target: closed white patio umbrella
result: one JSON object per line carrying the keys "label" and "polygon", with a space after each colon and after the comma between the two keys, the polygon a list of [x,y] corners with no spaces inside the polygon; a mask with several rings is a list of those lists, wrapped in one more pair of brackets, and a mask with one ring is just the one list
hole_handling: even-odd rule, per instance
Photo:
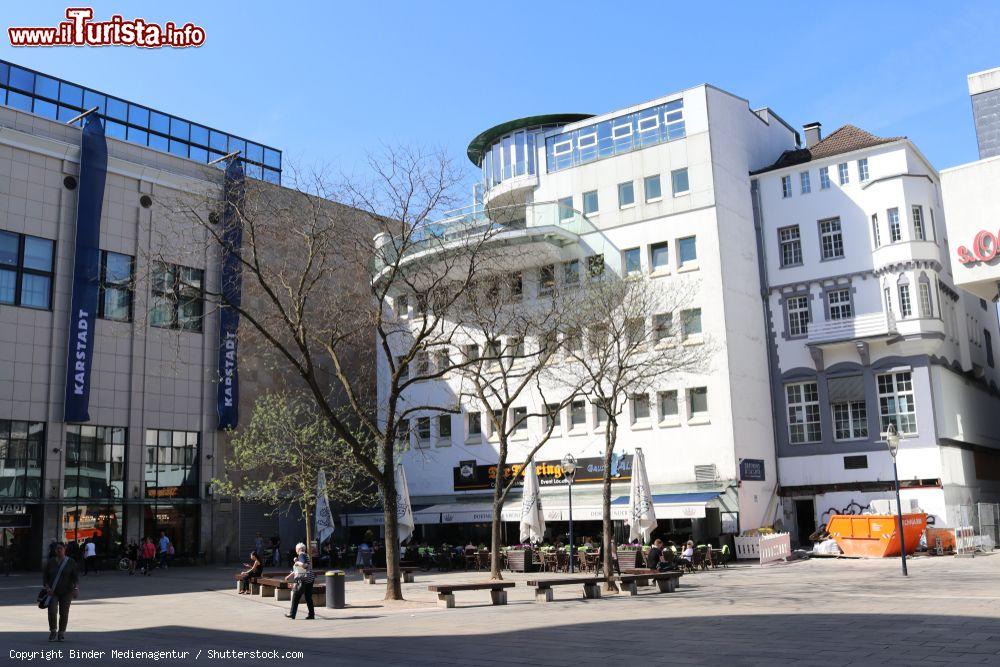
{"label": "closed white patio umbrella", "polygon": [[545,530],[545,522],[540,491],[540,486],[535,464],[532,459],[525,468],[520,523],[520,542],[538,542],[542,540]]}
{"label": "closed white patio umbrella", "polygon": [[641,448],[636,448],[633,460],[632,473],[627,516],[625,520],[630,527],[629,541],[641,538],[644,544],[648,544],[652,531],[657,527],[657,522],[643,454]]}

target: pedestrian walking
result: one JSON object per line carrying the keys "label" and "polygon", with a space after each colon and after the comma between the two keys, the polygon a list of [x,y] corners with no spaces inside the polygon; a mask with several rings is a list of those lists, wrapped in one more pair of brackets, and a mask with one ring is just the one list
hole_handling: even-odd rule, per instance
{"label": "pedestrian walking", "polygon": [[280,551],[281,543],[279,535],[275,534],[270,538],[272,553],[272,564],[276,566],[280,565],[281,558]]}
{"label": "pedestrian walking", "polygon": [[84,545],[84,570],[83,575],[85,576],[92,570],[95,574],[99,574],[97,564],[97,560],[96,545],[92,539],[88,539]]}
{"label": "pedestrian walking", "polygon": [[133,539],[129,544],[127,554],[129,561],[129,574],[130,576],[134,575],[138,563],[140,547]]}
{"label": "pedestrian walking", "polygon": [[164,569],[167,569],[167,560],[171,546],[170,540],[166,535],[164,531],[161,531],[161,535],[159,541],[159,566]]}
{"label": "pedestrian walking", "polygon": [[285,581],[291,579],[295,582],[292,594],[290,612],[285,616],[291,619],[295,619],[300,600],[304,597],[308,610],[307,620],[314,619],[313,587],[315,576],[306,553],[306,547],[304,543],[300,543],[296,545],[297,556],[293,563],[292,572],[286,576]]}
{"label": "pedestrian walking", "polygon": [[141,549],[142,559],[142,565],[141,569],[144,576],[150,576],[156,553],[156,549],[151,537],[146,537]]}
{"label": "pedestrian walking", "polygon": [[61,542],[57,542],[54,550],[55,556],[49,559],[43,571],[43,584],[45,596],[40,602],[42,607],[48,609],[49,641],[63,641],[67,627],[70,607],[72,601],[78,594],[78,571],[76,562],[66,555],[66,546]]}

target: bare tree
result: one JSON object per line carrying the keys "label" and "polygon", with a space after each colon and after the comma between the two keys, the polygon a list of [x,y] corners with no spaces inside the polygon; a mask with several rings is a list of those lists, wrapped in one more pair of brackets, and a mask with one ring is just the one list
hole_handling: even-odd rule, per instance
{"label": "bare tree", "polygon": [[[505,475],[512,445],[520,444],[519,437],[523,436],[526,450],[523,454],[524,464],[529,464],[537,452],[551,437],[557,422],[555,417],[575,395],[575,389],[562,387],[558,401],[548,396],[540,380],[543,371],[556,355],[559,345],[558,335],[567,319],[567,301],[554,285],[541,285],[538,299],[525,300],[522,272],[502,272],[483,277],[474,290],[469,291],[453,316],[469,337],[464,349],[464,365],[457,370],[462,382],[462,396],[468,394],[486,415],[491,439],[496,442],[497,472],[493,485],[491,539],[491,579],[502,579],[500,563],[502,512],[507,497],[523,476],[523,466],[512,466],[512,475]],[[544,418],[545,427],[534,441],[528,441],[528,419]]]}
{"label": "bare tree", "polygon": [[[396,461],[410,418],[416,414],[457,412],[457,400],[422,403],[411,389],[420,383],[440,379],[447,370],[413,363],[422,355],[449,348],[458,326],[442,317],[476,280],[480,270],[491,265],[490,239],[506,227],[475,212],[437,223],[454,203],[453,193],[458,180],[450,162],[438,153],[409,148],[388,148],[369,158],[369,175],[362,179],[344,177],[336,187],[322,174],[295,175],[286,169],[285,180],[295,186],[281,188],[248,179],[245,191],[224,201],[223,225],[218,225],[218,192],[170,203],[168,229],[189,239],[205,239],[208,254],[217,256],[231,245],[223,233],[229,224],[239,225],[243,238],[237,257],[242,276],[242,300],[233,300],[223,285],[206,283],[204,295],[209,306],[234,309],[240,316],[239,346],[271,355],[273,367],[289,384],[301,386],[314,399],[318,411],[360,467],[374,480],[382,498],[386,533],[387,599],[402,599],[395,480]],[[169,237],[156,244],[160,252],[173,252]]]}
{"label": "bare tree", "polygon": [[590,399],[601,420],[606,420],[603,459],[603,568],[607,589],[617,590],[612,578],[611,464],[618,433],[619,419],[629,401],[635,399],[637,409],[650,410],[649,394],[665,381],[680,374],[705,372],[711,355],[710,344],[701,332],[700,310],[690,307],[696,286],[693,281],[676,279],[669,283],[642,277],[621,277],[606,274],[589,282],[585,292],[574,310],[577,317],[577,332],[572,337],[575,343],[565,346],[568,360],[554,375],[563,383],[569,383]]}

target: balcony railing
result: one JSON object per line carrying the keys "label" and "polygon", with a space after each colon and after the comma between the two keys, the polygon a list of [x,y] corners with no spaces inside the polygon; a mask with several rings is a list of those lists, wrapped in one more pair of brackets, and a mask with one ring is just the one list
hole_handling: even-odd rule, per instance
{"label": "balcony railing", "polygon": [[875,337],[892,335],[896,333],[896,327],[894,319],[891,315],[883,312],[858,315],[852,318],[810,323],[807,342],[811,344],[841,342]]}
{"label": "balcony railing", "polygon": [[441,219],[420,225],[405,236],[385,237],[382,245],[376,248],[376,272],[395,262],[401,254],[407,256],[439,248],[443,251],[462,246],[463,240],[473,245],[487,242],[494,237],[507,236],[506,232],[548,227],[557,228],[578,236],[596,231],[595,227],[582,213],[554,202],[543,202],[499,207],[485,206],[481,203],[446,213]]}

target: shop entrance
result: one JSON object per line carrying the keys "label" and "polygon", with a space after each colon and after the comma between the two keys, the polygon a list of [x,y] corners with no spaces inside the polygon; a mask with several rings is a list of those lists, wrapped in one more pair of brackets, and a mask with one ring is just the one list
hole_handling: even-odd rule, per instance
{"label": "shop entrance", "polygon": [[196,556],[198,552],[199,518],[200,506],[196,504],[178,504],[176,505],[166,505],[146,506],[144,510],[143,535],[153,538],[154,543],[158,543],[161,530],[165,533],[174,547],[175,556]]}
{"label": "shop entrance", "polygon": [[814,499],[800,499],[795,501],[796,523],[799,546],[806,547],[813,543],[808,537],[816,531],[815,512],[815,504]]}

